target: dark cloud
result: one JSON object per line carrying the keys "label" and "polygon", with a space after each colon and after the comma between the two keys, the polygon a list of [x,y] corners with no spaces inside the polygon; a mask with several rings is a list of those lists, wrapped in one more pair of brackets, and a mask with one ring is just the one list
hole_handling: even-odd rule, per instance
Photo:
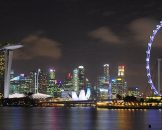
{"label": "dark cloud", "polygon": [[134,20],[130,23],[129,27],[130,30],[130,32],[131,30],[134,36],[134,39],[139,40],[137,41],[147,42],[149,37],[150,36],[152,31],[156,24],[156,22],[154,20],[145,18],[141,18]]}
{"label": "dark cloud", "polygon": [[[103,26],[105,27],[100,27],[96,29],[95,30],[88,33],[88,37],[89,36],[94,39],[96,39],[102,42],[109,44],[120,44],[122,43],[126,45],[130,45],[132,43],[137,45],[135,46],[147,46],[147,44],[149,41],[150,35],[152,35],[153,31],[154,28],[155,30],[157,23],[158,25],[158,21],[154,19],[152,19],[141,17],[142,18],[135,19],[130,22],[127,26],[120,31],[120,33],[114,33],[109,27]],[[162,42],[162,37],[160,37],[162,33],[160,30],[158,34],[156,37],[154,42],[156,43],[155,47],[162,47],[162,44],[158,44]]]}
{"label": "dark cloud", "polygon": [[[139,19],[134,20],[130,23],[129,28],[132,34],[132,36],[134,39],[135,40],[142,45],[147,46],[147,44],[149,41],[151,34],[152,36],[153,31],[156,27],[156,26],[158,23],[158,21],[154,19],[143,18],[139,18]],[[160,37],[162,34],[162,33],[160,30],[159,32],[155,39],[154,43],[157,43],[153,46],[158,47],[162,47],[162,44],[160,44],[162,41],[162,37]]]}
{"label": "dark cloud", "polygon": [[120,44],[121,42],[120,38],[114,33],[113,32],[110,28],[106,27],[101,27],[87,34],[89,35],[89,36],[95,39],[97,39],[101,41],[102,42],[110,44]]}
{"label": "dark cloud", "polygon": [[43,36],[44,37],[37,35],[30,35],[28,36],[24,38],[23,38],[21,42],[24,46],[23,48],[16,51],[15,50],[14,58],[17,59],[34,59],[36,57],[45,57],[55,59],[59,59],[61,56],[60,42],[59,44],[58,42],[54,40]]}

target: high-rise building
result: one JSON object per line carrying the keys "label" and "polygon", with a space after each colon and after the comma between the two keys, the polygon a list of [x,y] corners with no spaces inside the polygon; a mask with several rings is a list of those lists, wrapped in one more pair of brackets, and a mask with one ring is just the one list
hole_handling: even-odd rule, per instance
{"label": "high-rise building", "polygon": [[19,74],[21,75],[15,77],[10,80],[10,87],[9,91],[10,89],[10,94],[17,93],[26,93],[30,92],[30,86],[32,81],[31,78],[30,78],[27,76],[23,74]]}
{"label": "high-rise building", "polygon": [[73,70],[73,80],[72,78],[73,85],[73,89],[75,92],[79,92],[79,72],[77,68]]}
{"label": "high-rise building", "polygon": [[71,92],[73,89],[73,78],[71,77],[73,77],[71,73],[68,73],[65,78],[64,82],[63,83],[63,90],[61,94],[61,97],[66,98],[70,98]]}
{"label": "high-rise building", "polygon": [[50,69],[49,72],[49,79],[54,80],[56,79],[55,69]]}
{"label": "high-rise building", "polygon": [[78,71],[79,85],[79,90],[86,88],[85,87],[85,70],[84,66],[80,66],[78,67]]}
{"label": "high-rise building", "polygon": [[104,99],[110,99],[111,97],[111,90],[110,79],[109,64],[104,64],[103,67],[103,75],[98,77],[98,85],[97,86],[98,90],[97,88],[98,92],[97,91],[98,98],[102,99],[100,100]]}
{"label": "high-rise building", "polygon": [[118,68],[118,77],[124,77],[125,75],[125,66],[123,65],[119,65]]}
{"label": "high-rise building", "polygon": [[58,92],[57,91],[56,78],[55,70],[53,69],[49,69],[48,76],[48,81],[47,90],[47,94],[48,94],[52,96],[54,96],[54,93]]}
{"label": "high-rise building", "polygon": [[5,66],[5,58],[4,51],[0,51],[0,93],[3,94],[4,88],[4,80]]}
{"label": "high-rise building", "polygon": [[112,94],[114,98],[115,98],[117,94],[118,94],[123,97],[126,96],[127,92],[127,81],[126,83],[125,79],[121,78],[114,78],[116,79],[112,79],[111,86],[112,84]]}
{"label": "high-rise building", "polygon": [[48,83],[47,74],[45,74],[42,70],[41,72],[40,70],[38,79],[39,85],[38,90],[39,88],[38,92],[40,93],[42,93],[46,94],[47,90]]}
{"label": "high-rise building", "polygon": [[36,79],[35,75],[35,71],[31,71],[28,76],[31,81],[29,88],[30,86],[30,92],[35,93]]}
{"label": "high-rise building", "polygon": [[123,96],[121,97],[125,97],[127,94],[127,83],[125,79],[125,66],[121,65],[119,66],[118,67],[118,75],[114,80],[113,78],[111,82],[112,88],[112,94],[114,98],[118,95]]}
{"label": "high-rise building", "polygon": [[63,85],[64,83],[64,89],[65,91],[69,91],[73,89],[72,86],[73,88],[73,81],[72,83],[73,78],[71,77],[73,77],[71,73],[69,73],[66,75]]}
{"label": "high-rise building", "polygon": [[55,70],[53,69],[49,69],[48,76],[48,85],[50,86],[54,86],[52,85],[56,84],[56,77]]}
{"label": "high-rise building", "polygon": [[104,66],[104,71],[105,83],[109,84],[110,77],[109,68],[109,64],[104,64],[103,68]]}

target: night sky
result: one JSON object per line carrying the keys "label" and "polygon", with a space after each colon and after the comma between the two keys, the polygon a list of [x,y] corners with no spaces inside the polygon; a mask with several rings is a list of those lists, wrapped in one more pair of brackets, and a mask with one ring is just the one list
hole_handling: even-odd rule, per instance
{"label": "night sky", "polygon": [[[117,65],[122,64],[126,66],[126,78],[128,82],[128,87],[138,86],[143,89],[145,89],[147,85],[147,80],[145,68],[145,54],[150,35],[152,34],[152,31],[162,18],[162,2],[159,0],[148,0],[144,2],[144,0],[135,1],[127,0],[111,0],[50,0],[52,1],[44,0],[32,0],[23,1],[21,0],[5,0],[0,2],[0,40],[3,41],[8,40],[20,42],[24,45],[24,48],[14,51],[13,68],[16,73],[27,73],[38,68],[40,68],[46,71],[48,67],[55,67],[58,80],[59,79],[63,79],[66,73],[70,72],[79,65],[85,66],[87,78],[93,83],[98,75],[102,74],[103,64],[110,64],[110,69],[111,79],[117,75]],[[158,35],[152,49],[151,63],[153,74],[156,75],[156,58],[161,57],[162,39],[162,30]]]}

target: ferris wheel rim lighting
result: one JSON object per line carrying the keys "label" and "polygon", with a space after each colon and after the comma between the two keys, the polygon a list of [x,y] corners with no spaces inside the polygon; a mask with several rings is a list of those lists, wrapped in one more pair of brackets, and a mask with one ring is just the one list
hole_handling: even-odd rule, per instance
{"label": "ferris wheel rim lighting", "polygon": [[161,28],[162,26],[162,21],[160,21],[160,24],[156,25],[156,29],[154,30],[153,31],[152,35],[150,37],[150,41],[149,41],[146,53],[146,70],[148,79],[148,83],[149,83],[151,88],[154,92],[155,95],[159,95],[162,96],[160,93],[159,94],[152,80],[151,74],[150,71],[151,73],[150,68],[150,59],[151,51],[151,47],[154,41],[156,35]]}

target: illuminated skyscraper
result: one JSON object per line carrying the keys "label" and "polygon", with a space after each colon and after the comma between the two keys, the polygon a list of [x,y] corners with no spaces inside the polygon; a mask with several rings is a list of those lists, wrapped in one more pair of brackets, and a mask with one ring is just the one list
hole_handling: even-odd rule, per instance
{"label": "illuminated skyscraper", "polygon": [[70,98],[71,93],[73,90],[73,78],[71,77],[73,77],[71,73],[68,73],[65,78],[64,82],[63,83],[63,88],[64,86],[63,90],[65,91],[62,91],[61,96],[61,97],[66,98]]}
{"label": "illuminated skyscraper", "polygon": [[55,70],[53,69],[49,69],[48,78],[48,82],[49,86],[53,86],[56,82],[56,77]]}
{"label": "illuminated skyscraper", "polygon": [[85,70],[84,66],[79,66],[78,69],[78,73],[79,83],[79,87],[80,91],[82,89],[84,89],[85,85]]}
{"label": "illuminated skyscraper", "polygon": [[121,66],[118,66],[118,77],[124,77],[125,75],[125,67],[123,65],[119,65]]}
{"label": "illuminated skyscraper", "polygon": [[48,76],[48,83],[47,87],[48,85],[47,90],[47,94],[51,95],[52,97],[57,90],[56,79],[55,70],[53,69],[49,69]]}
{"label": "illuminated skyscraper", "polygon": [[109,84],[110,75],[109,72],[109,64],[104,64],[104,71],[105,83]]}
{"label": "illuminated skyscraper", "polygon": [[75,92],[79,92],[79,75],[78,77],[79,73],[79,72],[77,68],[73,70],[73,80],[72,78],[73,82],[73,89]]}
{"label": "illuminated skyscraper", "polygon": [[39,82],[39,88],[38,86],[39,91],[37,92],[42,93],[46,94],[47,90],[48,82],[47,78],[47,74],[46,74],[41,70],[39,74],[38,80]]}
{"label": "illuminated skyscraper", "polygon": [[98,90],[98,94],[97,92],[98,98],[102,100],[103,99],[110,99],[111,97],[111,85],[109,81],[110,79],[109,64],[104,64],[103,67],[103,75],[98,77],[98,86],[97,84],[98,88],[97,86]]}
{"label": "illuminated skyscraper", "polygon": [[4,88],[3,89],[4,85],[4,80],[5,66],[5,58],[4,51],[0,51],[0,93],[3,94]]}
{"label": "illuminated skyscraper", "polygon": [[28,76],[29,78],[30,80],[31,78],[30,91],[30,92],[34,93],[35,91],[35,71],[31,71]]}
{"label": "illuminated skyscraper", "polygon": [[55,80],[56,79],[55,75],[56,77],[55,72],[55,70],[54,69],[50,69],[49,72],[49,79],[53,80],[51,79]]}
{"label": "illuminated skyscraper", "polygon": [[123,65],[119,65],[118,68],[118,76],[116,80],[117,81],[117,85],[118,91],[117,91],[119,95],[123,96],[122,97],[126,96],[127,86],[127,82],[125,80],[125,66]]}
{"label": "illuminated skyscraper", "polygon": [[71,73],[68,73],[65,78],[64,85],[65,88],[64,89],[68,91],[71,90],[72,90],[73,84],[72,80],[73,80],[72,76],[73,77]]}
{"label": "illuminated skyscraper", "polygon": [[19,74],[21,75],[15,77],[10,80],[10,94],[18,93],[22,93],[20,94],[25,93],[31,92],[30,89],[31,84],[32,80],[30,77],[23,74]]}
{"label": "illuminated skyscraper", "polygon": [[104,99],[108,99],[108,84],[106,83],[105,85],[105,77],[103,76],[99,76],[97,80],[98,81],[97,84],[97,96],[100,100]]}
{"label": "illuminated skyscraper", "polygon": [[111,82],[112,86],[112,94],[114,98],[115,98],[117,94],[118,94],[123,97],[126,96],[127,92],[127,83],[125,79],[125,66],[121,65],[119,66],[118,67],[118,75],[114,80],[113,78]]}

